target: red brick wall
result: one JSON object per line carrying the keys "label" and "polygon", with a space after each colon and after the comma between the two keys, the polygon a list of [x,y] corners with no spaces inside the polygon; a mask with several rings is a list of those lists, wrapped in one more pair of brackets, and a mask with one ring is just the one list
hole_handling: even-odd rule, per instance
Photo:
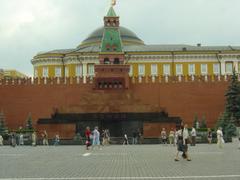
{"label": "red brick wall", "polygon": [[[6,121],[9,128],[15,129],[26,124],[26,118],[31,111],[35,126],[36,122],[39,118],[50,118],[54,108],[58,108],[60,112],[76,112],[80,113],[89,112],[156,112],[163,108],[169,113],[169,116],[180,116],[183,120],[191,125],[193,121],[194,115],[196,112],[199,117],[206,115],[206,119],[209,126],[213,126],[221,112],[223,112],[225,99],[224,96],[228,84],[225,80],[220,82],[207,82],[157,83],[131,83],[129,90],[105,90],[92,90],[93,84],[72,84],[62,85],[53,84],[43,85],[45,84],[37,85],[26,84],[24,85],[0,85],[0,110],[3,110],[6,117]],[[72,136],[73,127],[67,129],[72,134],[68,137]]]}

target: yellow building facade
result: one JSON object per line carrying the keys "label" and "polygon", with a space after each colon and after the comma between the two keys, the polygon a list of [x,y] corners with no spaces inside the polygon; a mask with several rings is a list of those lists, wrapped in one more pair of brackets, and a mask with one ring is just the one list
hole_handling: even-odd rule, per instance
{"label": "yellow building facade", "polygon": [[[240,46],[202,46],[201,44],[193,45],[178,44],[168,45],[147,45],[133,32],[127,28],[123,27],[119,27],[123,51],[125,55],[125,59],[124,63],[130,65],[130,69],[129,76],[139,77],[152,76],[169,76],[204,75],[225,75],[232,74],[234,69],[237,73],[240,72]],[[99,63],[99,54],[101,50],[101,42],[103,38],[104,27],[100,27],[94,31],[82,42],[75,48],[71,49],[55,50],[47,52],[43,52],[38,54],[31,60],[34,68],[34,76],[39,78],[56,77],[81,77],[85,78],[91,76],[95,76],[94,69],[94,65]]]}
{"label": "yellow building facade", "polygon": [[9,79],[26,78],[28,77],[28,76],[16,70],[4,70],[6,69],[2,70],[2,78]]}

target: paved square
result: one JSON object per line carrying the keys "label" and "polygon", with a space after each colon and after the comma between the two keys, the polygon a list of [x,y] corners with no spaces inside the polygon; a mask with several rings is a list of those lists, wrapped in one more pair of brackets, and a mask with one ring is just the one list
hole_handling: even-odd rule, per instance
{"label": "paved square", "polygon": [[0,180],[8,180],[12,179],[21,180],[52,180],[56,179],[69,180],[92,180],[97,179],[101,180],[110,179],[121,180],[134,179],[138,180],[145,179],[213,179],[219,179],[223,180],[228,179],[232,179],[240,180],[240,151],[237,147],[237,143],[225,144],[224,149],[219,150],[215,144],[211,145],[203,144],[188,148],[189,149],[192,160],[190,163],[182,159],[178,162],[175,162],[174,159],[176,148],[169,145],[128,145],[130,146],[114,145],[105,147],[101,150],[96,149],[92,151],[86,151],[84,146],[60,146],[56,147],[52,146],[45,147],[41,146],[35,147],[26,146],[13,148],[8,146],[0,147]]}

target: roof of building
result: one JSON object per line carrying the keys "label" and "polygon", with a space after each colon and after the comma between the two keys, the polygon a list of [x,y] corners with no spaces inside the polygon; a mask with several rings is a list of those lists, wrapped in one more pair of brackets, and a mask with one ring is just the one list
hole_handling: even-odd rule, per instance
{"label": "roof of building", "polygon": [[71,52],[76,51],[76,49],[60,49],[58,50],[46,51],[40,52],[36,55],[39,56],[37,55],[51,54],[67,54]]}
{"label": "roof of building", "polygon": [[[132,31],[125,27],[120,26],[119,29],[121,37],[121,38],[123,45],[144,45],[144,42]],[[100,27],[92,32],[78,47],[78,48],[83,47],[89,46],[100,45],[103,38],[104,28],[105,27]]]}
{"label": "roof of building", "polygon": [[[240,46],[196,46],[180,44],[171,44],[173,45],[167,44],[169,45],[137,45],[139,46],[133,45],[123,46],[123,52],[177,52],[194,51],[198,52],[197,51],[201,52],[202,51],[220,51],[218,52],[225,51],[240,51]],[[96,53],[101,52],[101,48],[102,47],[94,45],[96,46],[79,47],[81,48],[71,49],[66,49],[49,51],[49,52],[40,53],[37,55],[50,54],[67,54],[72,52],[81,53]]]}
{"label": "roof of building", "polygon": [[[174,44],[172,45],[144,45],[132,46],[134,45],[128,46],[123,46],[123,51],[126,52],[163,52],[182,51],[229,51],[240,50],[240,46],[196,46],[180,44]],[[88,47],[80,48],[75,52],[100,52],[100,47],[98,46],[92,46]]]}
{"label": "roof of building", "polygon": [[153,52],[170,51],[229,51],[240,50],[240,46],[196,46],[180,44],[172,45],[168,44],[170,45],[152,45],[134,46],[126,46],[124,47],[124,51],[129,52]]}

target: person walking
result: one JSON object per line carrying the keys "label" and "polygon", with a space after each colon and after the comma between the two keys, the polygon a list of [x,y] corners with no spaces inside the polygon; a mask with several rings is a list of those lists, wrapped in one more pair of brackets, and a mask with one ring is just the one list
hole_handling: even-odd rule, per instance
{"label": "person walking", "polygon": [[129,144],[128,139],[128,138],[127,134],[124,134],[124,138],[123,145],[128,145]]}
{"label": "person walking", "polygon": [[134,129],[133,133],[132,142],[133,145],[137,144],[137,133]]}
{"label": "person walking", "polygon": [[138,138],[138,143],[141,144],[143,143],[143,135],[140,129],[138,129],[138,134],[137,132]]}
{"label": "person walking", "polygon": [[107,145],[108,138],[107,135],[107,130],[103,130],[102,135],[103,139],[102,144],[103,146]]}
{"label": "person walking", "polygon": [[219,148],[223,148],[224,141],[223,136],[222,127],[219,127],[217,131],[217,144]]}
{"label": "person walking", "polygon": [[184,127],[180,127],[180,128],[177,132],[177,138],[178,136],[177,143],[177,151],[176,156],[174,160],[177,161],[179,161],[179,152],[183,152],[182,157],[185,159],[187,159],[187,161],[191,161],[188,151],[188,147],[187,143],[189,136],[187,123],[186,125],[185,123]]}
{"label": "person walking", "polygon": [[165,128],[162,128],[161,135],[162,142],[163,144],[167,144],[167,134]]}
{"label": "person walking", "polygon": [[212,142],[212,132],[210,128],[208,128],[207,136],[208,142],[208,144],[211,144]]}
{"label": "person walking", "polygon": [[37,144],[37,136],[35,130],[32,134],[32,146],[36,146]]}
{"label": "person walking", "polygon": [[110,139],[111,141],[110,137],[110,133],[109,129],[106,130],[107,140],[107,145],[111,144],[110,143]]}
{"label": "person walking", "polygon": [[3,146],[3,138],[1,134],[0,135],[0,146]]}
{"label": "person walking", "polygon": [[174,132],[172,127],[169,133],[169,143],[170,145],[174,144]]}
{"label": "person walking", "polygon": [[54,142],[54,146],[58,146],[60,143],[60,138],[59,134],[56,134],[55,137]]}
{"label": "person walking", "polygon": [[46,131],[45,129],[42,135],[43,139],[43,145],[48,146],[49,145],[48,140],[48,135]]}
{"label": "person walking", "polygon": [[86,150],[89,150],[89,146],[91,146],[91,139],[90,138],[91,134],[90,127],[86,127],[85,133],[86,141]]}
{"label": "person walking", "polygon": [[13,133],[11,135],[11,146],[14,147],[17,145],[16,142],[16,135],[17,134]]}
{"label": "person walking", "polygon": [[98,127],[96,126],[93,132],[93,137],[92,150],[93,150],[95,146],[98,146],[99,149],[101,149],[100,146],[100,134],[98,130]]}
{"label": "person walking", "polygon": [[191,133],[191,146],[195,146],[196,144],[196,137],[197,133],[196,135],[196,130],[193,126],[192,128]]}
{"label": "person walking", "polygon": [[20,146],[24,145],[24,137],[22,133],[20,133],[19,138],[19,144]]}

